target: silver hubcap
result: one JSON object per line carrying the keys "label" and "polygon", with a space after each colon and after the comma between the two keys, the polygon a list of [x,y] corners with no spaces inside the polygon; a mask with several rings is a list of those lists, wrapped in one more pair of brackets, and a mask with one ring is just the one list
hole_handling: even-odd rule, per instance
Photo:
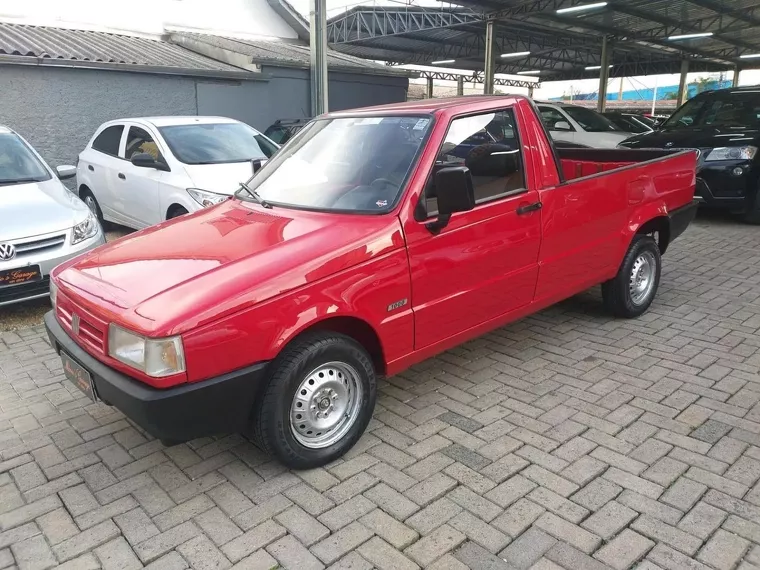
{"label": "silver hubcap", "polygon": [[84,201],[93,214],[97,215],[97,205],[94,198],[93,197],[89,195],[85,197]]}
{"label": "silver hubcap", "polygon": [[327,447],[337,442],[345,436],[355,422],[358,415],[362,399],[362,387],[358,372],[350,365],[340,362],[331,362],[322,365],[307,375],[297,389],[290,409],[290,425],[293,436],[304,447],[315,449]]}
{"label": "silver hubcap", "polygon": [[634,305],[642,305],[648,300],[654,288],[657,267],[654,255],[650,252],[644,252],[635,259],[629,281],[629,289],[631,300]]}

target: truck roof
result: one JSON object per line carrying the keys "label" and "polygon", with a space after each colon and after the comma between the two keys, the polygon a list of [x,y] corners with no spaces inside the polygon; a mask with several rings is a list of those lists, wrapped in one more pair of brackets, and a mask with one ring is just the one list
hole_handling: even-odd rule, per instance
{"label": "truck roof", "polygon": [[523,95],[509,95],[481,95],[426,99],[422,100],[388,104],[329,113],[327,117],[353,116],[378,113],[387,114],[404,114],[413,115],[422,113],[430,114],[454,107],[464,107],[465,111],[470,105],[474,111],[482,107],[484,103],[502,101],[506,98],[523,99],[529,99]]}

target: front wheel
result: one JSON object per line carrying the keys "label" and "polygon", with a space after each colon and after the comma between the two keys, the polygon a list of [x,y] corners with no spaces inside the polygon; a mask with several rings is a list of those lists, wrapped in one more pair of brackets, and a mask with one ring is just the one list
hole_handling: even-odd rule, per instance
{"label": "front wheel", "polygon": [[322,332],[307,335],[293,343],[273,362],[269,380],[254,410],[252,429],[252,436],[262,449],[290,468],[305,469],[319,467],[345,454],[360,438],[371,418],[376,398],[376,376],[372,362],[366,351],[351,338],[335,333]]}
{"label": "front wheel", "polygon": [[658,288],[661,270],[661,255],[657,243],[651,236],[643,235],[636,235],[626,254],[616,277],[602,284],[602,294],[605,307],[617,317],[634,318],[645,313],[653,301]]}

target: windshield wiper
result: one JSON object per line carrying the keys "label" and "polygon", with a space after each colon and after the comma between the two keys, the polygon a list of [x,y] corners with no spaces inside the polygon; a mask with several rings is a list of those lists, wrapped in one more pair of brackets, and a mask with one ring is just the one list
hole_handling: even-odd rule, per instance
{"label": "windshield wiper", "polygon": [[17,184],[40,182],[44,181],[44,179],[29,177],[31,178],[7,179],[0,179],[0,184],[4,185]]}
{"label": "windshield wiper", "polygon": [[261,159],[254,159],[251,162],[253,172],[251,177],[246,182],[240,182],[240,188],[235,193],[236,197],[240,198],[239,194],[240,190],[244,190],[259,204],[264,208],[271,209],[272,205],[265,201],[254,189],[249,186],[258,171],[261,167]]}

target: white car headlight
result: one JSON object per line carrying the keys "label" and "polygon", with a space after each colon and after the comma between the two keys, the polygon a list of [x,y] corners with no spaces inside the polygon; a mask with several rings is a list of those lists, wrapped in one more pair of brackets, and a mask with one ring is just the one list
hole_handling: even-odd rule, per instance
{"label": "white car headlight", "polygon": [[54,310],[56,309],[57,295],[57,286],[52,278],[49,283],[49,288],[51,305]]}
{"label": "white car headlight", "polygon": [[229,196],[215,193],[195,188],[188,188],[187,191],[193,199],[204,207],[208,207],[219,203],[229,198]]}
{"label": "white car headlight", "polygon": [[147,338],[129,331],[110,323],[108,339],[108,350],[111,357],[152,377],[163,377],[185,372],[185,361],[182,341],[180,336],[157,339]]}
{"label": "white car headlight", "polygon": [[71,244],[74,245],[94,236],[98,234],[99,228],[98,221],[92,213],[88,213],[87,219],[73,227]]}
{"label": "white car headlight", "polygon": [[755,156],[757,154],[758,148],[753,146],[746,146],[742,147],[720,147],[712,149],[707,155],[705,159],[706,161],[727,160],[752,160]]}

